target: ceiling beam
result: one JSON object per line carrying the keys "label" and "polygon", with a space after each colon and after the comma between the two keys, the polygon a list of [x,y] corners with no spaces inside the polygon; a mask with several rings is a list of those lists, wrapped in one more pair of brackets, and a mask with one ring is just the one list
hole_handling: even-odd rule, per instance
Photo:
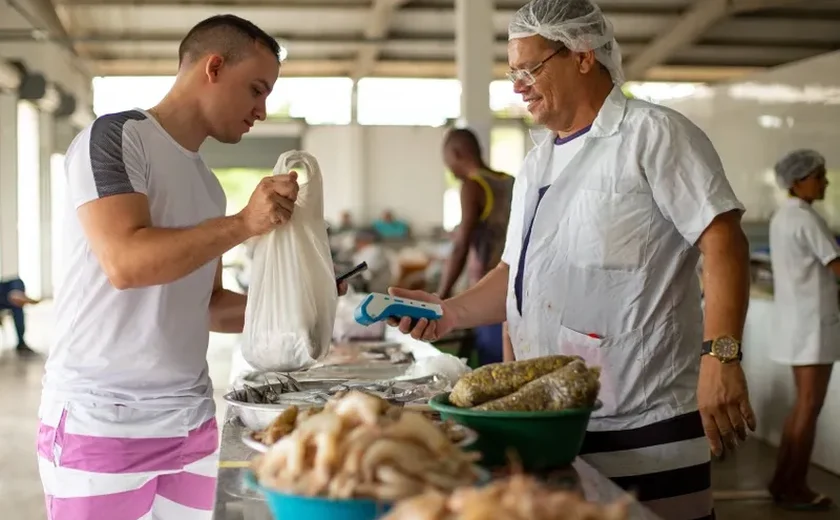
{"label": "ceiling beam", "polygon": [[36,16],[45,25],[41,27],[51,34],[57,39],[67,42],[70,38],[69,34],[57,13],[55,6],[51,0],[28,0],[24,2],[11,1],[7,2],[15,8],[18,4],[23,8],[23,4],[30,8],[32,14]]}
{"label": "ceiling beam", "polygon": [[[214,1],[212,5],[218,6],[221,10],[245,6],[295,7],[326,8],[365,7],[369,5],[370,0],[238,0]],[[146,5],[154,6],[179,5],[205,5],[209,3],[205,0],[53,0],[56,5],[69,8],[76,6],[106,4],[110,6],[115,5],[119,6]]]}
{"label": "ceiling beam", "polygon": [[783,6],[802,0],[695,0],[691,7],[669,29],[658,36],[643,50],[624,66],[625,76],[630,80],[644,77],[645,71],[665,61],[678,50],[692,43],[698,39],[715,23],[729,16],[740,13]]}
{"label": "ceiling beam", "polygon": [[387,37],[394,14],[408,0],[374,0],[371,10],[369,22],[365,28],[364,35],[367,41],[360,49],[351,75],[356,79],[369,75],[373,69],[381,49],[381,40]]}
{"label": "ceiling beam", "polygon": [[[732,80],[766,70],[762,67],[673,66],[657,66],[648,70],[644,79],[654,81],[717,82]],[[456,78],[456,65],[454,61],[411,60],[378,60],[368,77],[399,77]],[[169,59],[115,59],[92,61],[96,74],[106,76],[112,75],[123,76],[174,75],[177,69],[177,60]],[[285,62],[281,68],[281,77],[349,77],[355,65],[355,60],[307,60]],[[494,65],[494,79],[503,79],[508,69],[508,63],[500,61]]]}

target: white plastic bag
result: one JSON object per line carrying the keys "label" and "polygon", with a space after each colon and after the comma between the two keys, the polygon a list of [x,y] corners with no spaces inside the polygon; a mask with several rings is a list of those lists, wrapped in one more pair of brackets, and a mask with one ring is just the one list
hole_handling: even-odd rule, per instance
{"label": "white plastic bag", "polygon": [[274,168],[274,174],[285,174],[298,165],[304,166],[305,174],[299,174],[298,180],[300,187],[296,205],[290,221],[260,238],[255,246],[245,317],[242,351],[244,359],[257,370],[270,371],[292,371],[306,368],[326,356],[329,350],[335,319],[338,296],[334,270],[323,212],[323,185],[321,172],[316,159],[310,154],[300,151],[289,151],[280,156]]}

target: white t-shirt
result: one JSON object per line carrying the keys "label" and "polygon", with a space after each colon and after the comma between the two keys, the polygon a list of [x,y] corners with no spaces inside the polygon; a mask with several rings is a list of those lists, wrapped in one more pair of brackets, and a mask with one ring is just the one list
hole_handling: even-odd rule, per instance
{"label": "white t-shirt", "polygon": [[825,221],[810,205],[797,198],[791,198],[773,215],[770,225],[770,243],[774,285],[774,294],[777,330],[776,339],[771,358],[778,362],[793,365],[825,364],[840,361],[840,309],[838,305],[838,288],[835,274],[827,265],[840,256],[840,249]]}
{"label": "white t-shirt", "polygon": [[149,114],[139,109],[100,117],[77,135],[68,149],[65,161],[67,193],[62,233],[65,280],[55,299],[56,324],[55,342],[49,354],[44,381],[44,399],[130,405],[136,408],[155,409],[200,408],[213,417],[212,390],[206,359],[209,336],[209,303],[218,262],[212,261],[187,276],[170,284],[118,291],[109,281],[83,232],[76,209],[93,200],[119,194],[140,193],[147,195],[154,227],[185,228],[225,214],[226,199],[220,183],[199,155],[178,145]]}
{"label": "white t-shirt", "polygon": [[554,183],[566,167],[577,154],[583,146],[584,140],[582,138],[588,130],[588,128],[584,131],[578,132],[565,138],[556,138],[551,151],[551,160],[550,167],[546,169],[542,176],[540,187],[544,187]]}

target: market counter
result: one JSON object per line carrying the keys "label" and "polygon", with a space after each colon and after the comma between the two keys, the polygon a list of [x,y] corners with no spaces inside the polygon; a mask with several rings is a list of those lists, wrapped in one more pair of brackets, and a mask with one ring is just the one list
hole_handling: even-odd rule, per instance
{"label": "market counter", "polygon": [[[243,444],[241,439],[246,430],[229,409],[222,428],[221,455],[214,520],[273,520],[260,495],[246,488],[243,484],[243,478],[250,460],[257,454]],[[589,501],[601,503],[611,503],[620,499],[626,493],[581,459],[577,459],[570,468],[554,475],[551,480],[561,485],[580,490]],[[631,507],[631,520],[658,520],[657,516],[635,502]]]}
{"label": "market counter", "polygon": [[[235,411],[228,407],[221,429],[221,449],[214,520],[273,520],[261,495],[244,487],[243,478],[249,466],[249,461],[257,455],[241,441],[246,429],[236,416]],[[626,496],[625,492],[581,459],[577,459],[569,468],[551,473],[550,482],[581,491],[588,501],[607,504],[614,502]],[[415,360],[440,356],[441,352],[428,343],[416,340],[388,326],[385,341],[399,344],[402,350],[411,354]],[[381,366],[375,367],[365,363],[363,367],[364,376],[354,369],[345,373],[341,364],[332,365],[336,377],[344,376],[365,379],[391,378],[402,374],[405,369],[391,364],[391,369]],[[638,503],[632,503],[630,519],[635,520],[660,520],[657,516]]]}

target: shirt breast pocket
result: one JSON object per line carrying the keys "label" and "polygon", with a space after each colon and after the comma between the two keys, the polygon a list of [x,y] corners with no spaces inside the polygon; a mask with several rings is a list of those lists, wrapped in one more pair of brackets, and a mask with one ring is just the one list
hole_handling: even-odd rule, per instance
{"label": "shirt breast pocket", "polygon": [[640,268],[644,262],[650,229],[653,207],[651,195],[647,193],[616,193],[583,188],[579,190],[570,202],[565,236],[559,239],[567,244],[566,251],[568,259],[571,263],[580,267],[613,270],[635,270]]}

